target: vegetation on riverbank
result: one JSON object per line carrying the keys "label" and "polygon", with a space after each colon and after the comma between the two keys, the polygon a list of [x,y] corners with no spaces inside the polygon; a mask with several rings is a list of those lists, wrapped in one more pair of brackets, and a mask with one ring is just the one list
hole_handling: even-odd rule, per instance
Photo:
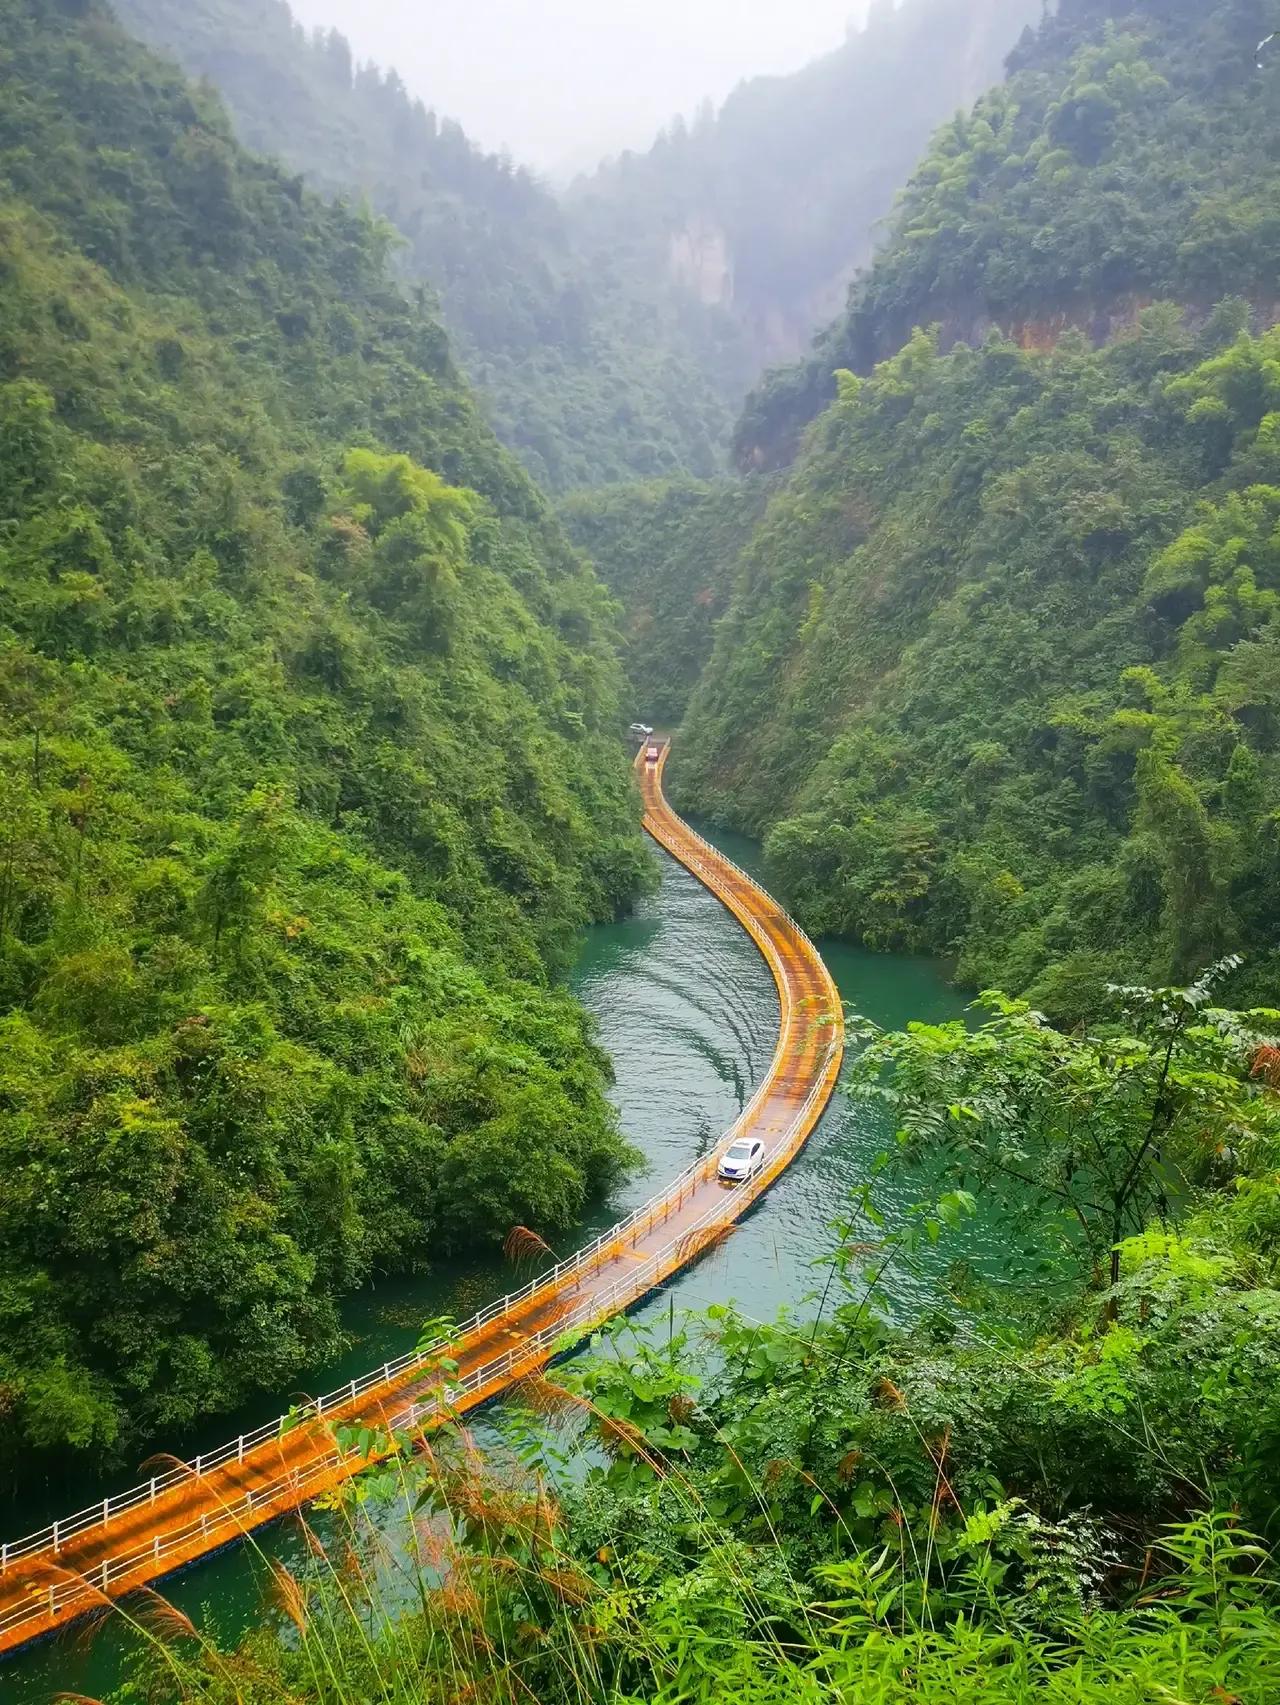
{"label": "vegetation on riverbank", "polygon": [[1063,1019],[1081,1016],[1107,979],[1182,975],[1215,954],[1254,943],[1253,991],[1272,985],[1277,964],[1270,926],[1280,899],[1280,850],[1272,827],[1280,786],[1273,695],[1277,579],[1272,538],[1277,504],[1268,383],[1280,337],[1234,338],[1229,314],[1201,341],[1188,337],[1174,314],[1150,310],[1139,333],[1097,354],[1069,340],[1050,356],[1026,355],[1000,343],[943,357],[925,334],[826,413],[791,484],[775,499],[745,554],[736,594],[675,760],[675,797],[767,834],[771,872],[808,926],[869,942],[956,954],[960,979],[977,986],[1000,979]]}
{"label": "vegetation on riverbank", "polygon": [[[890,1102],[904,1137],[891,1166],[934,1160],[940,1142],[962,1158],[943,1192],[893,1228],[879,1220],[870,1188],[838,1228],[808,1309],[766,1324],[719,1306],[670,1333],[617,1325],[585,1366],[533,1382],[506,1461],[482,1460],[462,1429],[431,1437],[384,1478],[383,1495],[406,1503],[403,1535],[371,1490],[376,1523],[350,1505],[338,1558],[274,1579],[288,1638],[263,1631],[229,1655],[179,1642],[148,1660],[130,1700],[277,1705],[299,1697],[336,1705],[372,1696],[406,1704],[468,1697],[507,1702],[942,1700],[1271,1701],[1280,1682],[1280,1586],[1273,1552],[1280,1515],[1280,1103],[1274,1011],[1242,1015],[1214,1007],[1215,975],[1186,990],[1119,992],[1103,1022],[1069,1038],[1003,999],[980,1027],[951,1024],[882,1037],[869,1026],[854,1092]],[[1036,1264],[947,1262],[947,1240],[972,1203],[955,1181],[1012,1193],[1011,1235]],[[422,1569],[445,1583],[398,1616],[388,1609],[389,1553],[413,1532]],[[904,1325],[893,1303],[903,1273],[932,1301]]]}
{"label": "vegetation on riverbank", "polygon": [[217,103],[123,37],[102,7],[4,1],[0,8],[0,1406],[0,1471],[31,1467],[30,1451],[117,1453],[315,1366],[340,1342],[335,1299],[372,1273],[502,1237],[513,1223],[564,1227],[627,1159],[583,1012],[549,980],[568,964],[581,924],[625,907],[647,871],[619,729],[621,688],[606,599],[526,477],[480,422],[435,322],[386,278],[387,230],[345,206],[322,207],[289,176],[238,151]]}
{"label": "vegetation on riverbank", "polygon": [[[1101,350],[1069,331],[1048,351],[1018,348],[998,335],[943,353],[936,331],[919,331],[866,379],[847,372],[750,543],[672,769],[674,798],[766,836],[772,876],[809,927],[954,957],[961,982],[1012,987],[1064,1021],[1089,1013],[1107,979],[1170,980],[1243,945],[1253,954],[1239,998],[1266,999],[1280,967],[1273,929],[1280,897],[1280,728],[1275,719],[1277,561],[1276,332],[1249,332],[1250,305],[1236,299],[1189,321],[1182,302],[1152,305]],[[904,206],[902,227],[858,298],[869,302],[913,265],[934,278],[940,251],[983,232],[1005,275],[1032,278],[1035,257],[1078,240],[1069,215],[1113,179],[1130,187],[1110,226],[1117,253],[1137,244],[1151,200],[1176,175],[1177,229],[1239,229],[1238,285],[1251,288],[1269,265],[1266,229],[1244,211],[1275,177],[1269,82],[1254,67],[1256,9],[1224,0],[1210,9],[1177,5],[1104,24],[1093,6],[1066,6],[1011,87],[1003,137],[977,148],[984,117],[946,131]],[[1106,112],[1095,131],[1064,134],[1070,112]],[[1059,144],[1012,160],[1027,127]],[[959,190],[937,163],[955,155]],[[1198,137],[1175,146],[1171,125]]]}

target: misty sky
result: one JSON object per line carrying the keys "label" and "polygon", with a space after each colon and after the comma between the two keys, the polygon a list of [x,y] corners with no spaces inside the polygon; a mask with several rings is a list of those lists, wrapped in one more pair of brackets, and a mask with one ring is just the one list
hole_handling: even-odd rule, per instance
{"label": "misty sky", "polygon": [[628,146],[644,147],[675,112],[692,113],[705,96],[719,101],[746,75],[791,70],[841,42],[850,16],[862,17],[867,0],[289,0],[295,14],[307,25],[335,26],[350,39],[358,57],[397,67],[411,89],[439,111],[458,118],[475,140],[492,150],[507,146],[517,159],[551,173],[590,165],[603,155]]}

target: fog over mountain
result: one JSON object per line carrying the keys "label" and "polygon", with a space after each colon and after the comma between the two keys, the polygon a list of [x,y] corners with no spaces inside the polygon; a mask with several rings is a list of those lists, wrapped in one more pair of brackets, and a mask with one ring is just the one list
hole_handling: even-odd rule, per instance
{"label": "fog over mountain", "polygon": [[743,77],[792,71],[840,42],[850,22],[864,18],[868,0],[802,0],[784,8],[769,0],[569,0],[293,0],[293,11],[307,25],[337,28],[349,37],[358,55],[396,66],[410,88],[438,110],[458,118],[475,140],[558,177],[592,165],[605,155],[629,147],[644,147],[675,113],[691,113],[706,98],[719,103]]}

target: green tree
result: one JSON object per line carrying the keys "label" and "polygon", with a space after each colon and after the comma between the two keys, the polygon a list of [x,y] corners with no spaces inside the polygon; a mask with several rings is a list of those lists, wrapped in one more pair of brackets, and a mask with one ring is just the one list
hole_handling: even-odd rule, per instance
{"label": "green tree", "polygon": [[857,1093],[889,1104],[899,1125],[899,1140],[964,1187],[995,1193],[1011,1220],[1033,1207],[1060,1232],[1062,1253],[1080,1252],[1099,1284],[1115,1289],[1121,1278],[1121,1243],[1153,1221],[1169,1219],[1171,1199],[1206,1178],[1265,1091],[1249,1083],[1249,1068],[1278,1014],[1264,1010],[1241,1018],[1210,1005],[1212,987],[1237,964],[1227,959],[1187,988],[1119,990],[1125,1027],[1062,1033],[1024,1003],[994,993],[982,996],[978,1009],[990,1015],[974,1029],[960,1021],[887,1034],[861,1019],[853,1033],[867,1044],[854,1069]]}

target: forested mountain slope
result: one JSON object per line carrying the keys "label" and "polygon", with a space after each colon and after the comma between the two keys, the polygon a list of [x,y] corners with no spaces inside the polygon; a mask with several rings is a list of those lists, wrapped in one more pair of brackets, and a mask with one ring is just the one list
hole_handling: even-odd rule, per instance
{"label": "forested mountain slope", "polygon": [[615,257],[644,277],[670,277],[696,298],[730,313],[748,341],[755,371],[805,351],[812,334],[841,306],[848,281],[870,258],[885,220],[934,127],[958,109],[967,108],[1001,75],[1002,62],[1025,27],[1041,19],[1041,0],[878,0],[861,30],[852,28],[844,45],[792,75],[755,78],[739,87],[716,113],[708,108],[690,128],[680,121],[645,154],[627,154],[575,186],[569,205],[596,253]]}
{"label": "forested mountain slope", "polygon": [[622,479],[689,473],[703,478],[722,466],[733,411],[756,372],[730,319],[657,280],[626,277],[606,252],[587,256],[558,201],[526,171],[476,148],[458,125],[425,109],[395,74],[357,63],[340,34],[311,35],[295,22],[285,0],[116,0],[126,26],[220,89],[245,144],[280,158],[323,194],[366,199],[404,238],[394,260],[408,280],[434,288],[468,374],[481,389],[494,427],[543,485],[558,489]]}
{"label": "forested mountain slope", "polygon": [[335,1298],[369,1274],[503,1235],[513,1222],[563,1226],[625,1158],[582,1012],[549,984],[583,922],[625,905],[645,870],[629,778],[617,739],[619,682],[607,602],[523,472],[484,427],[431,317],[406,303],[386,274],[387,230],[238,150],[217,102],[127,39],[98,0],[0,0],[0,1392],[6,1472],[32,1447],[124,1448],[312,1364],[336,1344]]}
{"label": "forested mountain slope", "polygon": [[574,494],[560,504],[560,515],[571,537],[592,560],[623,607],[623,657],[634,713],[660,727],[678,725],[711,654],[716,625],[728,606],[740,556],[764,508],[766,489],[761,481],[748,485],[727,477],[715,482],[674,481],[624,485]]}
{"label": "forested mountain slope", "polygon": [[794,75],[753,80],[690,129],[679,120],[648,154],[623,156],[560,200],[526,171],[474,148],[458,125],[425,109],[395,74],[357,63],[341,35],[310,35],[295,22],[285,0],[117,0],[125,24],[222,90],[244,142],[282,159],[322,193],[364,196],[406,239],[396,262],[409,280],[432,286],[497,430],[541,483],[555,490],[661,477],[705,478],[722,470],[734,413],[765,363],[795,355],[838,305],[850,275],[868,260],[898,190],[934,126],[994,80],[1024,25],[1040,17],[1042,0],[908,0],[898,9],[882,3],[840,49]]}
{"label": "forested mountain slope", "polygon": [[[1098,351],[1074,331],[1044,354],[999,339],[941,354],[936,335],[919,333],[863,382],[848,373],[746,551],[743,573],[689,718],[674,777],[680,798],[767,834],[772,870],[809,924],[871,941],[957,954],[964,980],[1026,990],[1055,1017],[1078,1017],[1104,980],[1180,977],[1230,948],[1249,952],[1253,993],[1274,995],[1280,901],[1278,668],[1280,333],[1249,335],[1250,303],[1227,303],[1190,325],[1181,300],[1143,310],[1135,326]],[[1278,178],[1276,92],[1253,62],[1265,7],[1227,0],[1208,8],[1162,0],[1112,22],[1075,4],[1026,58],[1060,65],[1011,89],[1053,111],[1065,161],[1014,169],[1006,198],[939,195],[932,233],[919,232],[920,186],[906,204],[903,231],[867,280],[863,301],[895,298],[900,279],[934,277],[932,256],[970,251],[991,222],[1009,295],[1045,289],[1044,261],[1086,241],[1067,215],[1090,206],[1075,174],[1091,180],[1106,209],[1113,281],[1161,278],[1155,256],[1197,267],[1208,301],[1231,272],[1243,289],[1266,280]],[[1136,161],[1128,199],[1103,187],[1117,137]],[[1174,256],[1162,192],[1187,238]],[[942,159],[961,131],[949,125],[930,158]],[[1186,144],[1163,156],[1173,126]],[[1083,115],[1104,113],[1103,140]]]}
{"label": "forested mountain slope", "polygon": [[1280,81],[1272,51],[1256,66],[1255,47],[1280,21],[1272,0],[1206,5],[1203,0],[1062,0],[1056,15],[1014,51],[1009,80],[938,132],[903,195],[891,244],[851,292],[848,309],[817,341],[813,356],[798,367],[770,375],[751,400],[739,425],[735,447],[742,466],[774,465],[793,455],[800,430],[833,397],[836,368],[865,372],[898,349],[916,324],[941,323],[944,343],[979,342],[993,323],[1026,347],[1047,347],[1069,324],[1104,342],[1157,296],[1180,301],[1196,324],[1228,292],[1250,299],[1259,328],[1277,318],[1280,229],[1275,210],[1275,136],[1280,117]]}

